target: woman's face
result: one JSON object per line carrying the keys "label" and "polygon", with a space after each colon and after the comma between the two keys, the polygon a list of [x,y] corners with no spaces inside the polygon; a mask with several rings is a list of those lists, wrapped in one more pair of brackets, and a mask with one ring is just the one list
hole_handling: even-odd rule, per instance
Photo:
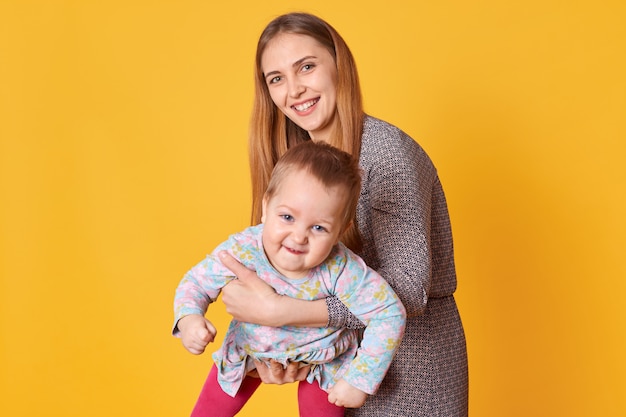
{"label": "woman's face", "polygon": [[337,73],[335,61],[327,49],[310,36],[286,33],[282,33],[271,39],[262,55],[261,60],[262,70],[272,99],[276,106],[290,119],[299,126],[309,132],[312,139],[327,141],[336,123],[336,97]]}

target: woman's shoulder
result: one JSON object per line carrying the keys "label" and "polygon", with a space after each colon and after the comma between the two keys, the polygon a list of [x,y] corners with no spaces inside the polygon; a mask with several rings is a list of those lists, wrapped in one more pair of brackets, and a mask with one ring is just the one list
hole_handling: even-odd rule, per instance
{"label": "woman's shoulder", "polygon": [[432,165],[430,158],[422,147],[415,140],[402,130],[396,126],[383,120],[367,115],[364,122],[361,147],[361,162],[386,160],[390,161],[418,163],[421,165]]}
{"label": "woman's shoulder", "polygon": [[412,138],[406,133],[398,127],[386,121],[367,115],[365,118],[362,137],[362,146],[378,147],[383,145],[387,148],[410,148],[422,150],[421,146]]}
{"label": "woman's shoulder", "polygon": [[401,135],[404,133],[398,127],[390,123],[370,115],[366,115],[364,120],[364,124],[363,135],[372,136],[372,137],[381,136],[387,136],[385,135],[394,136]]}

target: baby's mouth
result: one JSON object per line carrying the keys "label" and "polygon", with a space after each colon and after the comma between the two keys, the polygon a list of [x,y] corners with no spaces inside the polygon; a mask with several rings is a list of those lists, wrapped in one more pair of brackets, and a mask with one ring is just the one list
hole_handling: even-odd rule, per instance
{"label": "baby's mouth", "polygon": [[292,248],[285,246],[283,246],[288,252],[293,254],[300,255],[304,253],[304,251],[302,251]]}

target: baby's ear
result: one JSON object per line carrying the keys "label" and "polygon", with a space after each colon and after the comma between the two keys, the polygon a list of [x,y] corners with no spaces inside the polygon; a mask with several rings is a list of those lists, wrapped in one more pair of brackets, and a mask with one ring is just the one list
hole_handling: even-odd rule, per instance
{"label": "baby's ear", "polygon": [[342,235],[350,229],[354,222],[353,220],[350,220],[344,227],[341,234]]}
{"label": "baby's ear", "polygon": [[268,202],[268,198],[266,194],[263,198],[262,203],[262,210],[261,223],[264,223],[266,218],[266,210]]}
{"label": "baby's ear", "polygon": [[353,223],[353,221],[349,221],[342,229],[341,232],[337,237],[335,244],[336,244],[341,241],[342,241],[342,239],[345,235],[350,229]]}

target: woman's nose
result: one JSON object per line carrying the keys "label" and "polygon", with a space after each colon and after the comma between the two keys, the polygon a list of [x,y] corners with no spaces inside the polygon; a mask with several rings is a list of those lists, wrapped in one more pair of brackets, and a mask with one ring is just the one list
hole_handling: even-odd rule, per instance
{"label": "woman's nose", "polygon": [[305,88],[297,79],[289,82],[289,94],[292,98],[296,98],[298,97],[304,92]]}

